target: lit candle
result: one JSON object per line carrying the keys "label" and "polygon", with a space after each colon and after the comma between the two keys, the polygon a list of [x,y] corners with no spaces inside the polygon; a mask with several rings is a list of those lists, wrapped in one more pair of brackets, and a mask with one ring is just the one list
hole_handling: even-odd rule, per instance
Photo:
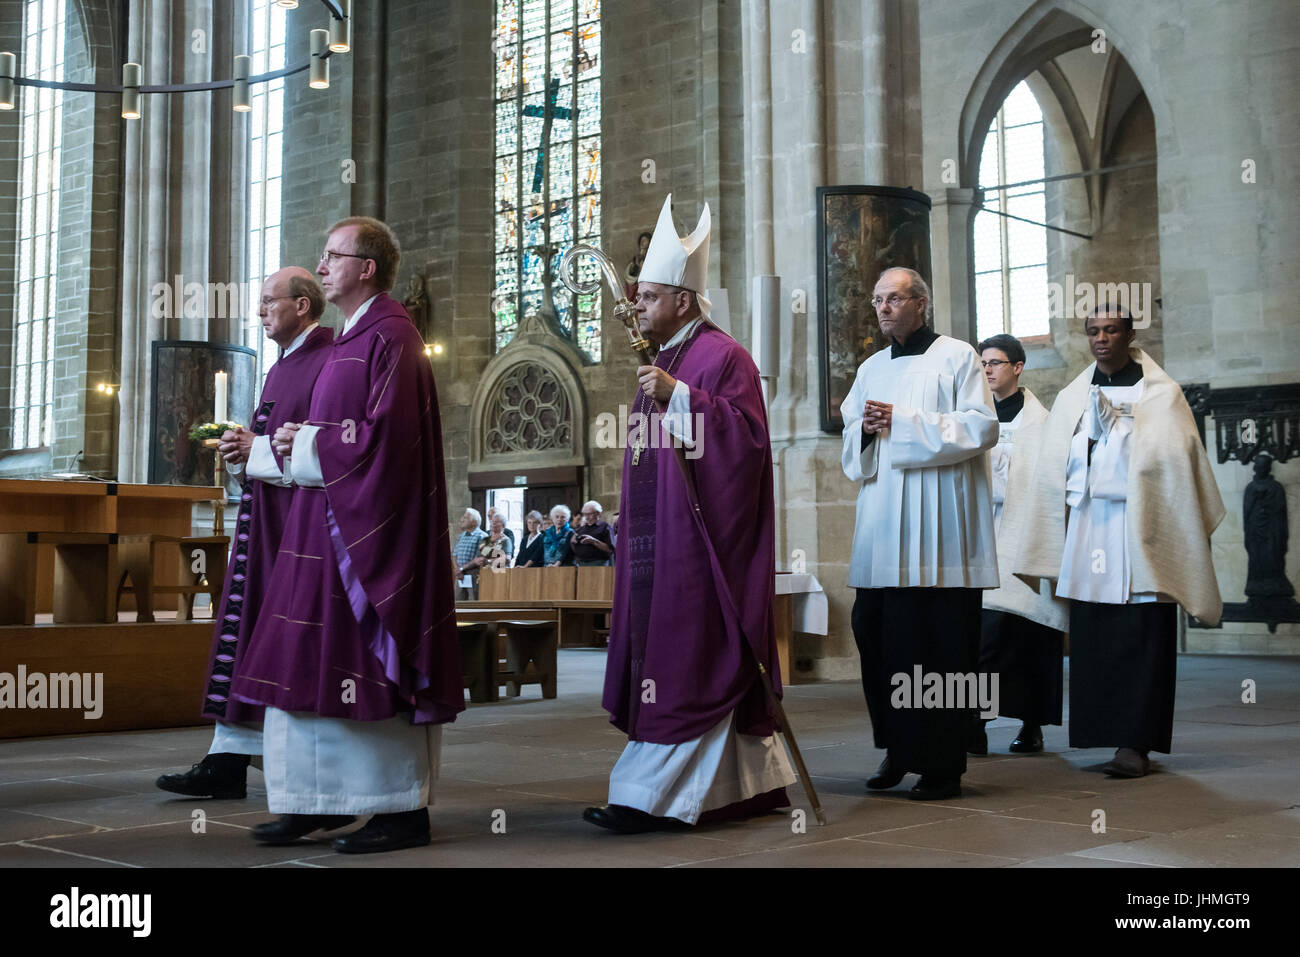
{"label": "lit candle", "polygon": [[215,413],[214,422],[219,424],[225,422],[227,417],[227,374],[223,371],[218,371],[215,375]]}

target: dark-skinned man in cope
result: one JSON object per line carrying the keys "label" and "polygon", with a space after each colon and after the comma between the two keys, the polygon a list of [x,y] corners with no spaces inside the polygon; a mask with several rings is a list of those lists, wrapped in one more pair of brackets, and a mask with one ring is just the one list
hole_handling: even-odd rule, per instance
{"label": "dark-skinned man in cope", "polygon": [[[1177,604],[1210,626],[1220,621],[1222,606],[1208,541],[1226,512],[1195,422],[1179,385],[1146,353],[1134,345],[1133,319],[1125,307],[1106,303],[1089,312],[1084,327],[1094,361],[1058,395],[1046,423],[1032,495],[1023,500],[1026,515],[1004,518],[1025,530],[1013,572],[1035,588],[1041,578],[1055,581],[1055,595],[1070,600],[1070,747],[1117,749],[1102,769],[1113,777],[1134,778],[1149,773],[1149,752],[1170,753],[1176,676]],[[1008,500],[1008,508],[1018,510],[1023,502]]]}

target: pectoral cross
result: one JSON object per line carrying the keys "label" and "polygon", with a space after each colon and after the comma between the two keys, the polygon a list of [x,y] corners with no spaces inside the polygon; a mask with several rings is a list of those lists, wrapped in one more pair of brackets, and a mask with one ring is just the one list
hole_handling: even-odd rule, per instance
{"label": "pectoral cross", "polygon": [[639,464],[640,457],[642,452],[645,447],[639,437],[635,442],[633,448],[632,464],[635,466]]}

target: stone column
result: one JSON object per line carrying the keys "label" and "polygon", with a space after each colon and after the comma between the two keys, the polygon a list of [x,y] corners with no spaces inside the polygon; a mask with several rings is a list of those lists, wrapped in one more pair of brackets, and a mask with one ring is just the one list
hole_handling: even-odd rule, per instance
{"label": "stone column", "polygon": [[936,302],[942,305],[935,312],[935,329],[939,333],[967,341],[975,341],[975,320],[973,278],[969,265],[974,260],[971,248],[977,190],[968,188],[949,188],[940,196],[934,196],[931,223],[933,262],[933,291]]}

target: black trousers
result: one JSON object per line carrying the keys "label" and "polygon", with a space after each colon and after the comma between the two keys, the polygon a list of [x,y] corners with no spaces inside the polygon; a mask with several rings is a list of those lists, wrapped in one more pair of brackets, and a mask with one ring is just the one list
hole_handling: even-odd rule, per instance
{"label": "black trousers", "polygon": [[1013,613],[987,609],[981,612],[981,639],[978,672],[999,675],[999,714],[1037,725],[1062,725],[1063,697],[1063,633]]}
{"label": "black trousers", "polygon": [[912,678],[918,665],[922,673],[967,674],[975,672],[979,649],[982,590],[962,588],[858,588],[851,621],[862,664],[862,681],[876,748],[886,749],[894,766],[912,772],[943,778],[957,778],[966,771],[966,740],[972,709],[896,707],[894,675]]}
{"label": "black trousers", "polygon": [[1071,653],[1070,747],[1125,747],[1168,754],[1171,748],[1176,679],[1177,606],[1173,603],[1111,604],[1071,601],[1070,619]]}

